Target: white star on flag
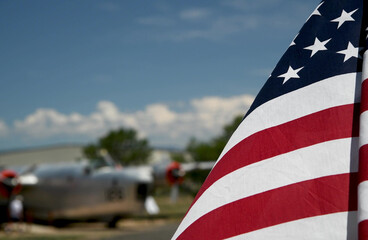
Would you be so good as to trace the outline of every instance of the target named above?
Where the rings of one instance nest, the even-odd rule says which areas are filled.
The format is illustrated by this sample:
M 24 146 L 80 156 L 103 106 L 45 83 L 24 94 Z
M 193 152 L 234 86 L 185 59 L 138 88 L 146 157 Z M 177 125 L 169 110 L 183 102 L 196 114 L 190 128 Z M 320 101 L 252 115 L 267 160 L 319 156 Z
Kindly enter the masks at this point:
M 304 68 L 304 67 L 299 68 L 297 69 L 293 69 L 290 65 L 286 73 L 283 74 L 278 76 L 278 77 L 282 77 L 284 78 L 283 83 L 283 84 L 287 82 L 289 79 L 294 78 L 300 78 L 298 74 L 297 74 L 300 70 Z
M 342 12 L 341 16 L 335 19 L 331 20 L 331 22 L 338 22 L 338 26 L 337 29 L 339 29 L 341 25 L 345 23 L 347 21 L 356 21 L 352 18 L 352 14 L 353 14 L 359 9 L 356 9 L 348 13 L 344 10 Z
M 294 38 L 289 46 L 293 46 L 296 45 L 295 40 L 297 38 L 299 34 L 299 32 Z
M 321 14 L 318 9 L 319 9 L 319 7 L 325 2 L 321 2 L 313 12 L 308 18 L 306 22 L 313 16 L 316 15 L 317 16 L 321 16 Z
M 310 46 L 303 48 L 305 49 L 313 51 L 311 52 L 311 56 L 309 57 L 311 57 L 319 51 L 323 51 L 328 49 L 324 46 L 331 40 L 331 38 L 322 42 L 316 37 L 315 40 L 314 44 Z
M 363 48 L 355 47 L 353 46 L 351 42 L 349 42 L 347 48 L 347 49 L 337 52 L 337 53 L 346 55 L 345 56 L 344 59 L 344 62 L 348 60 L 353 57 L 357 58 L 361 58 L 360 54 L 359 56 L 359 51 Z

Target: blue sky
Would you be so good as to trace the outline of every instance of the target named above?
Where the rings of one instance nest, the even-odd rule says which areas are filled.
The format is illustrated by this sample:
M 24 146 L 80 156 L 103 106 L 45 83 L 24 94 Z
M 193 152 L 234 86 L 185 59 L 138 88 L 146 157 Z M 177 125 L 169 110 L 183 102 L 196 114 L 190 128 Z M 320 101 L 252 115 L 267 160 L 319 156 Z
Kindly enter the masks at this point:
M 184 147 L 190 137 L 206 139 L 220 133 L 222 126 L 238 114 L 244 114 L 279 59 L 319 1 L 289 0 L 243 0 L 179 1 L 175 0 L 99 1 L 90 0 L 60 1 L 15 1 L 1 0 L 0 5 L 0 150 L 24 148 L 62 143 L 86 143 L 94 141 L 111 129 L 122 127 L 133 127 L 154 146 Z

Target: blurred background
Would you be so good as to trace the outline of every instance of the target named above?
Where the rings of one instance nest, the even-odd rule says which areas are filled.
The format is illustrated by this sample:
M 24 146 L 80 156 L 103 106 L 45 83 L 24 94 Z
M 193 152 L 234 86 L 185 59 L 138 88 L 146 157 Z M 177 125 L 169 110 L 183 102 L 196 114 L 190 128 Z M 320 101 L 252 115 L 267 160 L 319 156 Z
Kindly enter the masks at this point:
M 164 162 L 166 167 L 173 161 L 179 162 L 185 168 L 185 164 L 208 161 L 216 161 L 228 139 L 241 121 L 264 82 L 305 21 L 317 5 L 319 1 L 287 0 L 217 0 L 189 1 L 150 0 L 126 1 L 101 0 L 49 1 L 44 0 L 24 1 L 1 0 L 0 6 L 0 166 L 3 170 L 14 167 L 81 161 L 101 158 L 98 151 L 106 149 L 116 164 L 129 167 L 141 165 L 153 167 Z M 185 180 L 180 183 L 179 197 L 173 206 L 169 197 L 173 190 L 170 184 L 157 187 L 154 191 L 161 212 L 159 216 L 135 215 L 142 225 L 147 217 L 154 220 L 171 219 L 174 223 L 173 230 L 182 217 L 210 170 L 197 168 L 186 171 Z
M 2 0 L 0 4 L 0 68 L 0 150 L 16 149 L 64 143 L 90 143 L 113 129 L 121 127 L 134 128 L 140 136 L 147 138 L 153 146 L 183 148 L 192 136 L 205 141 L 220 133 L 222 126 L 228 123 L 238 114 L 243 115 L 281 56 L 316 5 L 316 1 L 288 0 L 262 0 L 258 1 L 238 0 L 200 1 L 93 1 L 12 1 Z

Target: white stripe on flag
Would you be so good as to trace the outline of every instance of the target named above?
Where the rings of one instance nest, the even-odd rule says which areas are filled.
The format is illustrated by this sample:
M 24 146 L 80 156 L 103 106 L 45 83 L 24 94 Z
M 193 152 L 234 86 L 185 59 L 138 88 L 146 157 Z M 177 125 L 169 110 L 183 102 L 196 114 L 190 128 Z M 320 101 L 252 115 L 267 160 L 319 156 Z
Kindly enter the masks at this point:
M 263 240 L 267 239 L 278 240 L 287 240 L 304 239 L 323 240 L 330 239 L 337 240 L 358 239 L 357 232 L 357 223 L 356 225 L 357 214 L 355 210 L 350 212 L 343 212 L 318 216 L 299 220 L 281 224 L 244 234 L 229 238 L 228 240 L 241 240 L 245 239 L 250 240 Z
M 368 61 L 367 63 L 368 59 L 368 49 L 364 54 L 363 59 L 363 63 L 364 61 L 363 67 L 362 82 L 366 80 L 367 80 L 368 76 L 368 63 L 367 65 Z
M 368 181 L 364 181 L 358 184 L 358 223 L 368 219 Z M 364 111 L 366 112 L 361 113 L 360 117 L 359 142 L 359 146 L 361 147 L 367 144 L 368 144 L 368 111 Z M 362 78 L 362 83 L 367 80 L 368 76 L 368 63 L 367 65 L 368 57 L 368 51 L 366 51 L 364 55 L 364 60 Z M 360 160 L 360 164 L 362 164 L 362 168 L 365 169 L 364 165 L 366 165 L 368 159 L 363 159 L 362 155 Z M 366 179 L 366 176 L 363 176 L 362 180 Z M 362 170 L 361 175 L 365 174 Z M 362 93 L 365 94 L 367 93 Z
M 360 147 L 365 145 L 368 144 L 368 111 L 366 111 L 360 115 L 360 138 L 359 145 Z
M 358 189 L 359 202 L 362 201 L 363 203 L 367 203 L 368 201 L 368 181 L 364 181 L 359 184 Z M 364 220 L 367 220 L 368 218 L 368 204 L 358 204 L 358 223 Z
M 182 222 L 173 238 L 178 236 L 189 226 L 201 216 L 215 209 L 231 202 L 269 190 L 281 187 L 298 182 L 304 181 L 326 176 L 358 171 L 358 151 L 351 151 L 351 148 L 358 149 L 358 138 L 345 138 L 322 143 L 300 149 L 284 154 L 279 155 L 272 158 L 243 167 L 225 176 L 217 181 L 209 188 L 203 194 L 194 204 Z M 246 183 L 243 188 L 232 188 L 237 183 Z M 351 158 L 354 165 L 350 166 L 350 163 L 345 160 Z M 332 153 L 330 149 L 336 149 Z M 353 152 L 354 156 L 350 156 Z
M 219 158 L 219 160 L 234 146 L 241 141 L 251 135 L 261 130 L 275 126 L 298 118 L 312 113 L 333 107 L 352 103 L 356 102 L 360 102 L 360 95 L 356 94 L 361 92 L 356 90 L 356 87 L 360 88 L 361 77 L 361 73 L 349 73 L 328 78 L 300 89 L 281 96 L 265 103 L 257 108 L 249 115 L 245 118 L 226 145 Z

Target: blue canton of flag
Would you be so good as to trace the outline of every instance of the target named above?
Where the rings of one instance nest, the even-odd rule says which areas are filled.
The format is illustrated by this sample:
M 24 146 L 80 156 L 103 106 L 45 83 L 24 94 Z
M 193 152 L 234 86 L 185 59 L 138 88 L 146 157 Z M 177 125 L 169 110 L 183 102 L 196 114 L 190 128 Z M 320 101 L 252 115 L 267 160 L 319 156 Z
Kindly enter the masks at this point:
M 250 109 L 249 113 L 260 105 L 271 99 L 335 75 L 353 72 L 362 72 L 362 58 L 365 44 L 364 26 L 362 25 L 363 13 L 363 1 L 345 1 L 343 10 L 339 1 L 327 1 L 320 3 L 316 9 L 311 15 L 299 33 L 292 42 L 289 48 L 283 56 L 272 73 L 269 79 L 261 90 Z

